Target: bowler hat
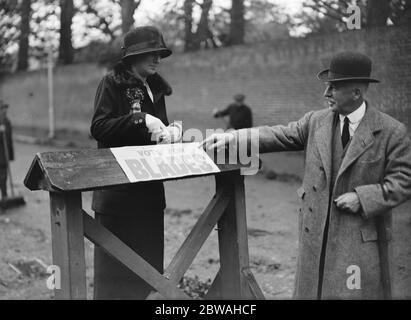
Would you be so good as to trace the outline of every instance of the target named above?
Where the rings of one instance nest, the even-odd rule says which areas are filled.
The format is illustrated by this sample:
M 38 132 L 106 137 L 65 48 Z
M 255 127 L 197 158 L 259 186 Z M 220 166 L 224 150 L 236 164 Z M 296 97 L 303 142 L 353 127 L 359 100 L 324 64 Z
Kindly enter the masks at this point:
M 323 81 L 330 82 L 345 81 L 360 80 L 366 82 L 380 82 L 378 80 L 371 78 L 372 63 L 370 58 L 363 54 L 356 52 L 342 52 L 332 57 L 329 68 L 318 73 L 317 78 Z
M 162 58 L 168 57 L 173 52 L 168 48 L 167 48 L 163 38 L 160 32 L 157 28 L 150 26 L 144 26 L 142 27 L 138 27 L 129 31 L 124 37 L 123 54 L 122 59 L 132 56 L 141 54 L 154 52 L 158 52 Z

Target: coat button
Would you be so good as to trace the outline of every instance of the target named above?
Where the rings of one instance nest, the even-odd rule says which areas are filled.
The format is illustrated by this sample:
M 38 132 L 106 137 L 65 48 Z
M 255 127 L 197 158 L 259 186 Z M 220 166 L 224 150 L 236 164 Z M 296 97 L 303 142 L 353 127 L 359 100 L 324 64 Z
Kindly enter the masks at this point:
M 322 166 L 321 166 L 318 168 L 322 171 L 324 171 L 324 167 Z
M 307 233 L 309 233 L 309 229 L 306 227 L 305 226 L 304 231 Z
M 313 210 L 310 206 L 309 208 L 309 211 L 312 212 L 313 212 Z

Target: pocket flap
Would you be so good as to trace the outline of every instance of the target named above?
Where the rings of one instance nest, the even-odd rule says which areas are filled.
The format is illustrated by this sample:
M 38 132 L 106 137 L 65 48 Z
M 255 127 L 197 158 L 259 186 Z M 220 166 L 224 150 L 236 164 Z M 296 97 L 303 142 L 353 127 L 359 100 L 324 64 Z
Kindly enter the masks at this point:
M 372 225 L 366 225 L 360 228 L 360 229 L 363 242 L 376 241 L 378 238 L 378 236 L 376 228 Z
M 379 237 L 376 226 L 373 224 L 366 224 L 368 225 L 364 225 L 360 228 L 361 232 L 361 235 L 363 242 L 374 241 L 378 240 L 380 238 Z M 390 227 L 386 226 L 385 225 L 382 232 L 386 233 L 381 235 L 381 239 L 385 239 L 384 238 L 389 242 L 392 238 L 392 232 Z
M 305 191 L 302 185 L 301 187 L 297 189 L 297 195 L 302 199 L 304 199 L 305 193 Z

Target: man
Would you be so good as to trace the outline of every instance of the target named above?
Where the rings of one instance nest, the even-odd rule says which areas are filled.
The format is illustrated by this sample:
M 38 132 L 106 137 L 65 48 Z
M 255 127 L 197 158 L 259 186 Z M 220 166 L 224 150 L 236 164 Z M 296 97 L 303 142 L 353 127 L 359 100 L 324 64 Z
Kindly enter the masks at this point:
M 390 272 L 390 249 L 392 229 L 391 209 L 411 197 L 411 143 L 404 125 L 391 117 L 375 109 L 363 98 L 370 83 L 379 81 L 371 78 L 371 60 L 364 54 L 345 52 L 337 55 L 331 60 L 330 68 L 319 73 L 318 78 L 326 83 L 325 96 L 328 102 L 329 109 L 309 112 L 302 118 L 285 126 L 251 128 L 259 133 L 259 139 L 247 142 L 259 145 L 260 152 L 305 150 L 305 172 L 302 186 L 297 192 L 301 200 L 299 220 L 299 244 L 294 296 L 301 299 L 327 299 L 331 298 L 366 299 L 390 298 L 391 293 Z M 204 143 L 205 147 L 218 149 L 243 137 L 239 131 L 211 136 Z
M 244 103 L 245 99 L 245 94 L 237 94 L 233 97 L 235 101 L 232 103 L 223 110 L 219 111 L 216 109 L 213 110 L 213 114 L 215 118 L 218 118 L 228 116 L 229 118 L 229 123 L 228 128 L 236 129 L 251 128 L 252 126 L 252 113 L 250 108 Z
M 9 106 L 0 99 L 0 186 L 2 201 L 7 197 L 7 182 L 8 162 L 14 160 L 14 152 L 12 138 L 12 129 L 10 121 L 7 116 L 7 110 Z

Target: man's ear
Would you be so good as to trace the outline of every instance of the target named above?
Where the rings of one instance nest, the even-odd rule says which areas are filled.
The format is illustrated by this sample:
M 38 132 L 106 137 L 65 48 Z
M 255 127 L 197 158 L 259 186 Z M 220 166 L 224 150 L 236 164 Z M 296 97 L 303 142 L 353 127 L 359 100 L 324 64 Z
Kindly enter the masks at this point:
M 353 98 L 355 101 L 361 98 L 362 98 L 363 94 L 361 89 L 359 88 L 353 88 Z

